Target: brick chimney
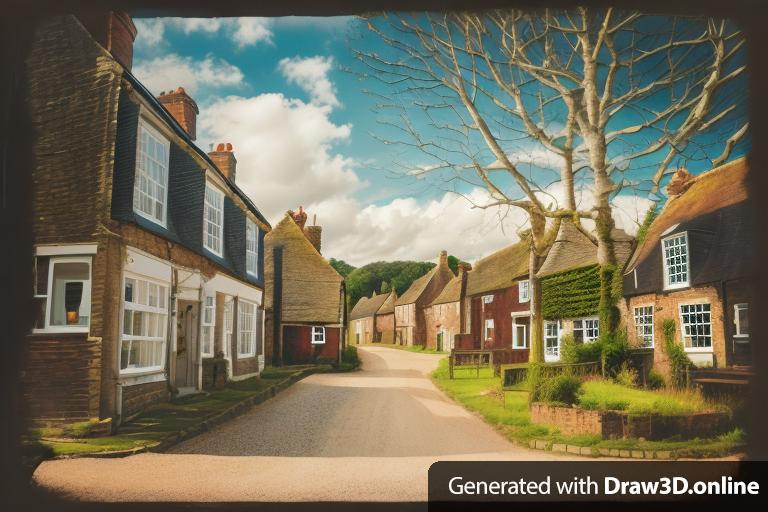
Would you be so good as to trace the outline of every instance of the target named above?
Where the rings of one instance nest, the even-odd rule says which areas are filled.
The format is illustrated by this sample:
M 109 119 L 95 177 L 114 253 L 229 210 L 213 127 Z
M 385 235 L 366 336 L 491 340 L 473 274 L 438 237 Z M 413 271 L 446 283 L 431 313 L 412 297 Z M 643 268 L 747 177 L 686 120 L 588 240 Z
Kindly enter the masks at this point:
M 447 266 L 447 257 L 448 255 L 446 250 L 442 250 L 440 253 L 439 260 L 439 265 L 443 266 Z
M 120 11 L 110 11 L 105 13 L 79 15 L 78 18 L 94 39 L 103 47 L 112 54 L 115 60 L 128 70 L 132 68 L 133 46 L 137 34 L 137 30 L 131 18 L 127 13 Z
M 321 253 L 321 242 L 322 228 L 316 225 L 316 216 L 313 216 L 313 226 L 308 226 L 304 229 L 304 233 L 307 238 L 312 244 L 318 252 Z
M 186 92 L 183 87 L 179 87 L 175 91 L 163 92 L 157 98 L 162 105 L 166 108 L 180 125 L 187 133 L 192 140 L 196 140 L 196 116 L 200 113 L 196 103 Z
M 222 172 L 226 176 L 230 182 L 235 183 L 236 175 L 236 167 L 237 161 L 234 155 L 232 145 L 231 143 L 219 143 L 216 148 L 216 150 L 208 153 L 209 156 L 214 163 Z
M 304 230 L 304 228 L 307 218 L 307 213 L 303 210 L 303 206 L 300 206 L 298 212 L 295 212 L 291 210 L 287 211 L 291 216 L 300 229 Z
M 667 186 L 667 192 L 670 197 L 678 196 L 685 192 L 693 183 L 695 180 L 695 176 L 691 175 L 685 168 L 679 168 L 673 176 Z

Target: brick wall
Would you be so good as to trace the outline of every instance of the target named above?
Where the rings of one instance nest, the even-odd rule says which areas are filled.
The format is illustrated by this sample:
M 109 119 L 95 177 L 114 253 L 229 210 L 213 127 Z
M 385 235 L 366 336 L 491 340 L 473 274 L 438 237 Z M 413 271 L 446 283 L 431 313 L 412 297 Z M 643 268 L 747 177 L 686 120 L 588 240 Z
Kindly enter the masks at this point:
M 122 421 L 125 421 L 140 413 L 148 407 L 153 404 L 169 400 L 170 396 L 166 380 L 162 381 L 144 384 L 140 384 L 128 386 L 123 386 L 122 397 Z
M 672 319 L 675 323 L 675 342 L 682 343 L 679 309 L 679 304 L 698 302 L 708 302 L 711 306 L 712 338 L 712 348 L 715 366 L 721 367 L 729 364 L 726 355 L 726 344 L 724 326 L 725 320 L 722 302 L 717 289 L 713 286 L 703 286 L 668 292 L 664 294 L 649 294 L 632 297 L 627 300 L 628 336 L 630 344 L 634 345 L 639 344 L 634 319 L 634 307 L 654 305 L 654 368 L 665 376 L 669 377 L 669 362 L 664 348 L 663 323 L 665 319 Z
M 25 339 L 28 348 L 25 369 L 22 373 L 23 390 L 28 414 L 31 419 L 41 422 L 72 421 L 82 421 L 99 416 L 99 390 L 101 366 L 101 339 L 91 338 L 86 334 L 32 334 Z
M 443 348 L 450 345 L 448 338 L 460 333 L 461 321 L 458 301 L 449 303 L 434 305 L 425 309 L 426 329 L 427 329 L 426 342 L 427 347 L 433 349 L 437 348 L 437 337 L 440 332 L 446 332 L 448 334 L 443 341 Z
M 377 341 L 384 343 L 394 343 L 394 334 L 395 326 L 394 313 L 388 313 L 390 314 L 377 315 L 375 320 L 376 324 Z

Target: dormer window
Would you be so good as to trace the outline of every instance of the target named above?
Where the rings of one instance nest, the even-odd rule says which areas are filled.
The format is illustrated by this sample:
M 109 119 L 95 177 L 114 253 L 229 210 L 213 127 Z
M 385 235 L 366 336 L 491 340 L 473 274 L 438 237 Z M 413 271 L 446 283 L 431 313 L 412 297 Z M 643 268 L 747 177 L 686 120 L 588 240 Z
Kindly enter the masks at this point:
M 680 288 L 689 286 L 689 254 L 687 233 L 682 233 L 665 238 L 661 241 L 664 261 L 664 289 L 670 289 Z
M 246 267 L 247 273 L 255 277 L 258 277 L 257 263 L 258 261 L 258 228 L 255 222 L 250 219 L 247 219 L 246 224 Z
M 143 119 L 139 119 L 136 167 L 134 185 L 133 206 L 135 213 L 162 226 L 166 226 L 167 196 L 169 157 L 169 141 L 148 123 Z
M 206 183 L 204 209 L 203 243 L 205 248 L 218 256 L 222 256 L 223 227 L 224 213 L 223 209 L 224 201 L 224 193 L 210 183 Z

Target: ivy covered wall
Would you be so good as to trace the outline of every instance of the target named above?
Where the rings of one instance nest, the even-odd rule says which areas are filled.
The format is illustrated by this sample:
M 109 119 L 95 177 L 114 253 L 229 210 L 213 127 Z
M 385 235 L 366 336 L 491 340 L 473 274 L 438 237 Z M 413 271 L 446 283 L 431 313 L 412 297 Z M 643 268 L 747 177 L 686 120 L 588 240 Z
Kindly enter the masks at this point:
M 542 314 L 545 319 L 551 319 L 574 318 L 598 314 L 600 297 L 600 283 L 599 266 L 594 265 L 551 275 L 541 279 L 542 293 Z

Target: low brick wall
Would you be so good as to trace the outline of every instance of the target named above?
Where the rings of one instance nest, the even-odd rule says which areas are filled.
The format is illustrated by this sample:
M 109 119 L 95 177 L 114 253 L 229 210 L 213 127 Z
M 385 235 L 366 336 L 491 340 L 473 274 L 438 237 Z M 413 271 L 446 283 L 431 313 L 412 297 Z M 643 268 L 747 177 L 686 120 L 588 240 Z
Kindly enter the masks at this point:
M 530 408 L 531 422 L 552 425 L 566 435 L 593 434 L 599 435 L 604 439 L 631 438 L 644 438 L 648 440 L 661 440 L 676 436 L 688 439 L 700 437 L 712 437 L 727 432 L 732 426 L 729 415 L 721 412 L 698 413 L 684 416 L 632 415 L 622 411 L 598 411 L 567 407 L 552 406 L 542 403 L 533 403 Z

